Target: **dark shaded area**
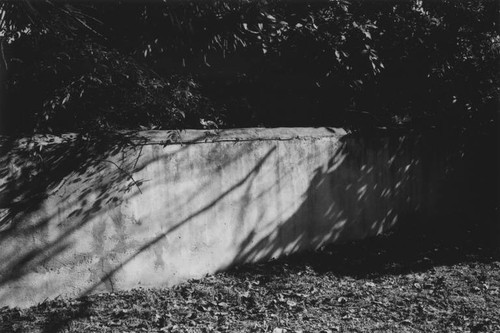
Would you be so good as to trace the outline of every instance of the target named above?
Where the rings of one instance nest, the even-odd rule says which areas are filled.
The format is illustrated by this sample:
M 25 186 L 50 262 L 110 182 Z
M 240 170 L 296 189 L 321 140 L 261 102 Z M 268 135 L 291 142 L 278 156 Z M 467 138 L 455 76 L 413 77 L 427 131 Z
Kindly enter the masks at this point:
M 470 230 L 474 230 L 474 239 L 483 241 L 490 246 L 500 243 L 500 184 L 498 156 L 490 152 L 498 148 L 498 142 L 493 141 L 491 136 L 466 133 L 452 135 L 431 131 L 420 133 L 391 133 L 384 130 L 346 136 L 341 139 L 341 148 L 328 160 L 327 169 L 318 168 L 315 173 L 304 196 L 304 201 L 291 217 L 262 239 L 253 239 L 260 231 L 255 229 L 242 243 L 235 263 L 271 259 L 287 253 L 318 248 L 331 241 L 357 239 L 378 235 L 386 232 L 394 226 L 403 226 L 409 235 L 427 230 L 423 238 L 428 238 L 430 234 L 436 233 L 434 240 L 441 238 L 454 242 L 465 237 Z M 400 243 L 391 243 L 397 253 L 405 253 L 406 236 Z M 418 244 L 420 240 L 411 241 L 416 255 L 427 248 L 424 241 L 422 250 Z M 387 161 L 387 169 L 381 168 L 381 161 Z M 302 221 L 310 221 L 307 228 L 303 228 Z M 316 235 L 316 230 L 324 230 Z
M 470 1 L 433 0 L 413 1 L 264 1 L 189 1 L 105 2 L 25 1 L 1 3 L 7 14 L 2 21 L 0 43 L 4 52 L 1 61 L 1 132 L 13 134 L 56 133 L 94 129 L 125 129 L 222 128 L 264 126 L 333 126 L 354 128 L 393 127 L 427 128 L 434 126 L 441 128 L 473 127 L 495 129 L 498 116 L 498 64 L 500 45 L 497 17 L 499 2 L 492 0 Z
M 360 279 L 375 279 L 390 275 L 397 275 L 428 271 L 434 267 L 449 266 L 465 262 L 491 263 L 500 260 L 500 172 L 498 155 L 492 154 L 490 150 L 499 152 L 498 141 L 494 141 L 491 136 L 463 134 L 448 142 L 448 147 L 456 147 L 456 154 L 447 155 L 448 165 L 442 165 L 442 174 L 427 174 L 426 183 L 422 184 L 423 188 L 434 186 L 434 190 L 425 189 L 428 199 L 428 205 L 400 217 L 394 228 L 374 237 L 318 247 L 315 251 L 307 250 L 305 245 L 298 241 L 297 248 L 307 251 L 256 265 L 239 265 L 226 274 L 237 276 L 248 273 L 262 276 L 264 284 L 270 275 L 299 270 L 310 267 L 319 274 L 332 273 L 340 277 L 348 276 Z M 420 146 L 423 165 L 430 166 L 443 159 L 435 158 L 443 154 L 447 150 L 440 150 L 437 144 L 433 146 L 433 151 L 427 151 L 427 147 L 433 142 L 446 140 L 446 136 L 433 132 L 428 132 L 421 139 Z M 266 253 L 266 259 L 279 252 L 272 236 L 255 245 L 243 248 L 240 259 L 250 259 L 258 253 Z M 394 145 L 392 152 L 397 155 L 409 151 L 416 154 L 415 137 L 402 146 Z M 319 200 L 313 195 L 318 183 L 329 176 L 318 172 L 311 185 L 312 192 L 304 204 L 310 206 L 312 200 Z M 343 165 L 360 173 L 353 178 L 361 182 L 364 178 L 359 168 L 354 168 L 348 158 L 357 158 L 346 156 Z M 378 138 L 373 132 L 366 143 L 376 151 L 377 142 L 383 142 L 384 135 Z M 288 229 L 294 218 L 293 216 L 282 228 Z M 399 193 L 394 199 L 404 201 L 404 194 Z M 361 200 L 359 206 L 360 211 L 366 208 Z M 299 209 L 295 214 L 300 218 L 304 218 Z M 373 193 L 372 201 L 381 194 Z M 285 265 L 286 270 L 274 269 Z M 350 232 L 341 228 L 338 232 Z M 398 164 L 388 166 L 394 169 Z M 352 146 L 347 151 L 355 151 Z M 411 195 L 419 195 L 410 190 Z M 416 170 L 410 170 L 410 176 Z M 374 216 L 362 216 L 367 219 Z
M 320 274 L 331 272 L 339 276 L 350 276 L 358 278 L 373 278 L 393 274 L 397 275 L 424 271 L 437 266 L 453 265 L 464 262 L 482 262 L 487 263 L 500 260 L 500 245 L 498 241 L 498 224 L 494 228 L 493 217 L 488 221 L 472 222 L 456 226 L 453 232 L 444 229 L 442 225 L 416 230 L 413 225 L 409 227 L 404 225 L 377 237 L 338 244 L 328 245 L 314 252 L 308 251 L 272 261 L 266 264 L 238 266 L 227 274 L 238 274 L 242 272 L 252 272 L 257 271 L 264 274 L 268 271 L 272 271 L 274 265 L 289 265 L 292 269 L 308 266 Z M 449 221 L 439 221 L 446 225 Z

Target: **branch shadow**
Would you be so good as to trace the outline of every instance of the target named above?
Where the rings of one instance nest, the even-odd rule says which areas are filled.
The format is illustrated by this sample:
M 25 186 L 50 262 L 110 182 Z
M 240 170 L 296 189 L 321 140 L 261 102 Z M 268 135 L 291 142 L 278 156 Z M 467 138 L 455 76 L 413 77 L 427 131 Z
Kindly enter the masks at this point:
M 40 153 L 44 166 L 28 161 L 33 149 L 15 139 L 4 142 L 1 147 L 6 153 L 1 161 L 2 178 L 0 184 L 2 190 L 0 242 L 5 250 L 0 256 L 0 288 L 22 280 L 27 275 L 59 268 L 53 265 L 64 265 L 64 254 L 77 243 L 73 237 L 82 229 L 92 222 L 92 232 L 96 238 L 95 244 L 91 244 L 102 256 L 97 264 L 105 274 L 92 276 L 94 283 L 78 295 L 82 297 L 98 290 L 104 285 L 105 289 L 114 290 L 113 279 L 116 272 L 139 255 L 150 249 L 166 236 L 198 216 L 209 210 L 231 193 L 253 179 L 277 147 L 271 147 L 247 174 L 205 205 L 135 249 L 133 253 L 116 265 L 110 263 L 110 257 L 115 253 L 125 253 L 124 237 L 125 229 L 123 218 L 115 209 L 123 203 L 156 187 L 156 183 L 134 178 L 139 172 L 162 160 L 173 160 L 192 143 L 203 141 L 203 135 L 166 152 L 157 142 L 152 145 L 162 150 L 158 154 L 154 152 L 146 157 L 140 156 L 144 145 L 149 144 L 145 138 L 135 137 L 108 138 L 104 141 L 93 141 L 71 138 L 67 140 L 55 140 L 44 146 Z M 69 316 L 49 318 L 45 328 L 46 333 L 62 330 L 75 318 L 87 315 L 83 307 Z M 119 239 L 111 250 L 106 249 L 107 240 L 103 235 L 106 228 L 94 220 L 106 215 L 110 216 Z M 229 158 L 222 158 L 216 168 L 224 169 L 244 155 L 245 151 L 239 150 Z M 196 194 L 185 202 L 175 203 L 173 208 L 185 205 L 197 200 Z M 15 296 L 15 290 L 3 294 L 1 298 L 8 299 Z M 58 207 L 50 207 L 53 202 L 46 203 L 54 197 Z M 141 144 L 131 144 L 132 140 Z M 77 260 L 90 260 L 85 257 Z M 201 188 L 208 185 L 200 183 Z
M 251 170 L 248 174 L 244 176 L 241 180 L 234 184 L 226 190 L 215 199 L 200 209 L 191 214 L 186 218 L 180 221 L 155 237 L 150 241 L 143 245 L 133 254 L 105 274 L 100 280 L 85 291 L 83 295 L 88 295 L 94 291 L 103 283 L 108 280 L 119 270 L 136 257 L 156 244 L 167 235 L 179 228 L 197 216 L 209 210 L 210 209 L 236 189 L 242 186 L 253 178 L 260 170 L 262 166 L 275 150 L 276 148 L 274 147 L 269 150 Z
M 344 136 L 321 167 L 315 169 L 297 206 L 283 207 L 270 223 L 279 225 L 271 231 L 257 225 L 243 238 L 234 234 L 234 241 L 240 245 L 230 267 L 289 255 L 284 261 L 312 266 L 317 271 L 348 275 L 395 274 L 407 270 L 424 269 L 430 265 L 466 259 L 476 253 L 478 247 L 471 236 L 469 223 L 475 207 L 464 209 L 463 202 L 471 199 L 470 194 L 463 199 L 456 189 L 472 187 L 467 176 L 480 169 L 462 155 L 463 142 L 445 142 L 444 147 L 432 146 L 441 137 L 418 135 L 372 136 L 366 137 Z M 174 149 L 153 148 L 148 157 L 140 156 L 148 140 L 138 137 L 127 137 L 119 140 L 115 138 L 90 142 L 81 138 L 71 138 L 43 148 L 41 155 L 44 164 L 41 168 L 16 141 L 3 142 L 1 159 L 0 242 L 3 246 L 11 238 L 24 239 L 27 243 L 9 244 L 12 251 L 0 254 L 0 288 L 31 273 L 51 269 L 53 259 L 58 260 L 74 243 L 73 235 L 100 216 L 109 215 L 117 235 L 111 249 L 107 249 L 103 227 L 97 222 L 92 230 L 96 235 L 96 251 L 102 254 L 98 264 L 103 274 L 92 278 L 94 282 L 79 294 L 83 297 L 104 288 L 113 292 L 114 276 L 126 265 L 143 253 L 152 249 L 167 236 L 213 208 L 235 192 L 241 193 L 237 217 L 242 220 L 248 213 L 245 208 L 271 191 L 293 190 L 294 177 L 307 160 L 307 155 L 295 165 L 281 165 L 278 158 L 276 183 L 269 184 L 258 192 L 253 191 L 264 164 L 271 162 L 271 156 L 280 154 L 278 145 L 272 145 L 247 172 L 211 199 L 134 249 L 118 263 L 112 263 L 109 258 L 114 252 L 124 254 L 124 224 L 138 221 L 123 221 L 114 209 L 134 197 L 145 194 L 159 185 L 146 179 L 134 179 L 135 175 L 162 160 L 174 161 L 188 145 Z M 81 309 L 63 318 L 48 319 L 45 332 L 63 330 L 73 319 L 88 315 L 83 301 Z M 222 156 L 215 148 L 209 155 L 220 162 L 216 167 L 223 170 L 238 162 L 249 150 L 241 149 L 231 156 Z M 201 190 L 170 206 L 175 211 L 198 201 L 202 190 L 209 187 L 210 181 L 198 183 Z M 63 205 L 39 217 L 36 212 L 43 209 L 52 195 Z M 58 219 L 61 232 L 54 238 L 45 239 L 36 235 L 49 235 L 53 219 Z M 493 212 L 479 197 L 470 203 Z M 266 211 L 260 211 L 255 217 L 255 222 L 268 218 Z M 435 240 L 446 240 L 441 251 L 435 251 Z M 481 180 L 471 188 L 482 191 L 487 182 Z M 488 259 L 495 255 L 494 248 L 487 248 Z M 462 256 L 449 256 L 458 248 Z M 252 266 L 240 266 L 237 270 L 251 270 Z M 483 155 L 472 155 L 469 159 L 477 160 Z M 488 166 L 487 171 L 495 173 L 495 167 Z M 476 146 L 470 145 L 465 151 L 473 151 Z M 352 240 L 376 236 L 363 241 Z M 492 218 L 486 212 L 481 218 Z M 86 188 L 79 187 L 83 179 Z M 333 242 L 341 245 L 328 245 Z
M 286 255 L 292 255 L 280 261 L 295 262 L 311 265 L 317 272 L 332 272 L 344 275 L 398 274 L 407 271 L 426 269 L 434 265 L 457 263 L 474 257 L 480 260 L 498 260 L 500 243 L 498 180 L 498 156 L 477 149 L 487 142 L 486 138 L 456 136 L 452 138 L 434 132 L 421 135 L 372 135 L 368 137 L 350 136 L 342 137 L 342 146 L 328 162 L 326 167 L 316 169 L 299 208 L 276 229 L 269 233 L 255 228 L 241 244 L 235 263 L 251 271 L 253 267 L 245 264 L 274 259 Z
M 50 265 L 51 260 L 61 255 L 71 247 L 74 242 L 73 235 L 97 217 L 111 213 L 125 201 L 142 193 L 148 186 L 145 179 L 134 179 L 133 175 L 134 171 L 144 169 L 156 159 L 144 160 L 141 155 L 143 145 L 147 144 L 147 139 L 139 134 L 131 132 L 88 138 L 72 135 L 64 137 L 37 137 L 24 140 L 17 140 L 13 138 L 2 138 L 0 165 L 0 242 L 4 250 L 0 255 L 0 287 L 14 281 L 20 280 L 29 273 L 54 269 Z M 171 154 L 166 154 L 160 158 L 171 158 Z M 187 148 L 183 145 L 175 154 Z M 202 140 L 203 136 L 192 140 Z

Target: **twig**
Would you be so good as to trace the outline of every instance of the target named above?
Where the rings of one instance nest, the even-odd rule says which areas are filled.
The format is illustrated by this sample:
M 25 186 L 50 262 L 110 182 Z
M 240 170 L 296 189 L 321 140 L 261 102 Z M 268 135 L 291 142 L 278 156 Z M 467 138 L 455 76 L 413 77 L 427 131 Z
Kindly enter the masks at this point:
M 5 56 L 4 49 L 4 40 L 2 37 L 0 40 L 0 54 L 2 58 L 3 63 L 6 71 L 7 69 L 8 71 L 8 64 Z
M 142 151 L 144 146 L 142 144 L 138 155 L 133 167 L 133 170 L 135 170 L 137 164 L 140 157 L 141 157 Z
M 135 180 L 130 173 L 124 170 L 114 162 L 109 160 L 103 160 L 104 162 L 108 162 L 116 166 L 118 169 L 129 177 L 137 188 L 142 195 L 142 192 L 138 184 Z

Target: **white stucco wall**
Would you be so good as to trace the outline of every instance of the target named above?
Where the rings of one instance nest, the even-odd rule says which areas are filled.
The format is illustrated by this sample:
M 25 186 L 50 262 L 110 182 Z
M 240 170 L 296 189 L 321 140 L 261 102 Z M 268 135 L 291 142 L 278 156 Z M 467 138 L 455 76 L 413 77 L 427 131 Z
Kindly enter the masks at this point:
M 16 141 L 2 158 L 0 221 L 0 306 L 28 306 L 55 296 L 76 296 L 91 292 L 147 287 L 166 286 L 222 270 L 236 263 L 263 260 L 306 249 L 317 248 L 331 242 L 362 238 L 381 233 L 413 213 L 432 210 L 441 171 L 439 158 L 422 157 L 419 137 L 377 138 L 372 141 L 350 138 L 342 129 L 253 129 L 220 131 L 146 132 L 135 134 L 128 145 L 111 144 L 88 148 L 70 135 L 63 138 L 39 138 L 36 142 L 44 144 L 43 173 L 25 174 L 27 156 L 22 157 L 25 141 Z

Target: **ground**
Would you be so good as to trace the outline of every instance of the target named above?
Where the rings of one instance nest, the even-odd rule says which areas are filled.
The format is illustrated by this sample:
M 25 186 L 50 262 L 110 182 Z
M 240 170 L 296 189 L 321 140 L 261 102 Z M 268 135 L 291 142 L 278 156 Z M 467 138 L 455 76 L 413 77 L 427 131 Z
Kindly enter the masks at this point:
M 484 242 L 484 235 L 468 231 L 452 236 L 436 233 L 396 232 L 368 240 L 330 246 L 323 249 L 261 264 L 246 265 L 167 289 L 142 289 L 106 294 L 92 295 L 77 299 L 48 301 L 28 309 L 0 308 L 0 332 L 271 332 L 275 333 L 300 332 L 500 332 L 500 257 L 497 244 Z

